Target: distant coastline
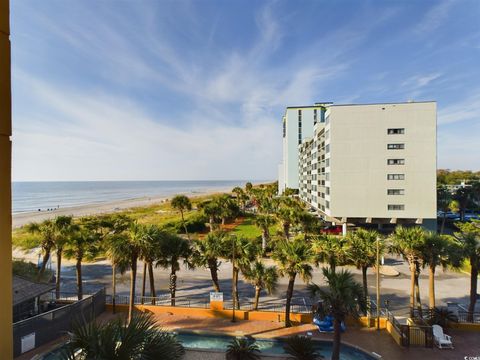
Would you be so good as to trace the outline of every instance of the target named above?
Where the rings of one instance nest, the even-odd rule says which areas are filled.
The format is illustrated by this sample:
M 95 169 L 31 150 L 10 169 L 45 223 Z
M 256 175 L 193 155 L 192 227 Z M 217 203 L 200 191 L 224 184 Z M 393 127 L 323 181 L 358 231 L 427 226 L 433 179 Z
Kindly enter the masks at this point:
M 14 204 L 12 218 L 12 227 L 17 228 L 31 222 L 38 222 L 61 215 L 71 215 L 75 217 L 100 214 L 112 213 L 130 208 L 148 206 L 159 204 L 177 194 L 184 194 L 190 197 L 196 197 L 231 191 L 234 186 L 244 186 L 247 181 L 239 180 L 233 181 L 207 181 L 153 182 L 86 182 L 68 183 L 67 188 L 57 189 L 35 190 L 33 198 L 24 200 L 31 202 L 30 211 L 15 211 L 15 187 L 14 191 Z M 80 198 L 78 187 L 84 187 L 87 185 L 92 186 L 90 190 L 86 188 L 80 191 L 88 195 L 88 197 Z M 144 189 L 140 189 L 141 194 L 151 194 L 143 196 L 135 196 L 139 191 L 139 185 L 146 185 Z M 32 205 L 43 203 L 41 202 L 61 205 L 48 206 Z M 252 181 L 253 184 L 267 183 L 269 181 Z M 108 189 L 108 185 L 117 186 L 115 191 Z M 128 184 L 135 189 L 121 187 Z M 79 204 L 66 205 L 78 200 Z M 92 185 L 101 183 L 100 189 Z M 37 194 L 39 201 L 35 203 L 35 194 Z M 22 197 L 29 197 L 26 192 Z M 47 183 L 48 188 L 53 183 Z M 79 184 L 76 190 L 74 184 Z M 70 193 L 68 187 L 73 187 Z M 19 194 L 17 189 L 17 204 Z M 108 199 L 109 195 L 115 198 Z M 67 183 L 54 183 L 56 185 Z M 156 183 L 160 188 L 155 188 Z

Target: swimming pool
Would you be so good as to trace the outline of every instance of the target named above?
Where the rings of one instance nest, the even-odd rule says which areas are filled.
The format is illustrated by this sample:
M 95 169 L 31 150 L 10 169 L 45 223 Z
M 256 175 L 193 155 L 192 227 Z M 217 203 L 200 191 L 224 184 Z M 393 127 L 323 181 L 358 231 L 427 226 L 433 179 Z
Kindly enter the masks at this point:
M 213 350 L 222 351 L 226 350 L 228 345 L 234 337 L 221 335 L 207 335 L 188 333 L 179 333 L 177 336 L 187 350 Z M 280 355 L 286 355 L 283 346 L 284 343 L 280 340 L 260 339 L 256 339 L 256 343 L 263 354 Z M 347 345 L 341 344 L 340 360 L 376 360 L 373 356 Z M 332 342 L 316 340 L 318 351 L 326 359 L 331 358 L 332 346 Z M 39 360 L 56 360 L 60 359 L 60 355 L 65 344 L 56 348 L 39 358 Z
M 186 349 L 197 349 L 226 350 L 229 343 L 232 341 L 233 337 L 220 335 L 204 335 L 188 333 L 179 333 L 177 336 Z M 256 339 L 256 343 L 259 347 L 260 351 L 265 354 L 280 355 L 286 354 L 283 348 L 284 343 L 280 340 L 260 339 Z M 364 352 L 347 345 L 342 344 L 340 360 L 372 360 L 376 358 Z M 325 360 L 331 358 L 332 346 L 332 342 L 316 340 L 315 343 L 317 346 L 320 354 L 324 356 Z

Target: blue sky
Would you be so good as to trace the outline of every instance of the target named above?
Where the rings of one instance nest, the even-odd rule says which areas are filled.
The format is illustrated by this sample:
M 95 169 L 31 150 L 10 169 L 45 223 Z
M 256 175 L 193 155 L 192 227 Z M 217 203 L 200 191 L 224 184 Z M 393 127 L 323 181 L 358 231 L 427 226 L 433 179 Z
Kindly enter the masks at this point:
M 14 136 L 13 180 L 89 180 L 274 179 L 281 156 L 281 119 L 285 106 L 311 104 L 315 102 L 358 103 L 434 100 L 438 102 L 438 165 L 442 168 L 480 170 L 480 0 L 415 1 L 255 1 L 251 0 L 233 1 L 120 1 L 12 0 L 12 37 Z

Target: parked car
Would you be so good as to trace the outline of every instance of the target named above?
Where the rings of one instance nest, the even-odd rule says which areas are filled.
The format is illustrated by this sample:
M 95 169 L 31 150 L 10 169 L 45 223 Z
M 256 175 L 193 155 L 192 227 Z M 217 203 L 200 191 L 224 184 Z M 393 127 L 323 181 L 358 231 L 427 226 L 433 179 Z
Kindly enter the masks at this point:
M 323 229 L 321 231 L 322 233 L 327 234 L 335 235 L 342 234 L 342 226 L 335 226 L 331 225 L 333 226 L 327 226 Z

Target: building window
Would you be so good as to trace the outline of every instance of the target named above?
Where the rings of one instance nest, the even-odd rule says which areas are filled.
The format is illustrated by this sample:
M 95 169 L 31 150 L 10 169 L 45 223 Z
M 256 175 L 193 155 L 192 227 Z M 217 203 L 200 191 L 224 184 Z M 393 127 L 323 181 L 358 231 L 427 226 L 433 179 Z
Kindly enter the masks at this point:
M 330 195 L 330 188 L 328 187 L 326 187 L 326 195 Z
M 317 122 L 317 109 L 314 109 L 314 126 Z
M 388 210 L 405 210 L 405 205 L 393 204 L 388 204 Z
M 387 195 L 404 195 L 405 192 L 404 189 L 387 189 Z
M 283 120 L 283 138 L 287 137 L 286 136 L 286 122 L 287 121 Z
M 327 158 L 326 161 L 326 167 L 329 167 L 330 165 L 330 158 Z
M 394 134 L 403 134 L 405 133 L 405 129 L 403 128 L 389 128 L 387 131 L 387 132 L 389 135 Z
M 330 180 L 330 175 L 329 177 L 330 174 L 329 173 L 325 173 L 325 180 L 328 181 Z
M 298 144 L 301 144 L 302 142 L 302 110 L 298 110 Z
M 330 204 L 329 201 L 325 201 L 325 206 L 328 210 L 330 208 Z
M 325 147 L 325 152 L 328 153 L 330 152 L 330 144 L 327 144 Z
M 405 163 L 405 159 L 388 159 L 387 162 L 388 165 L 404 165 Z
M 405 179 L 405 175 L 403 174 L 388 174 L 387 176 L 387 180 L 403 180 Z
M 387 149 L 405 149 L 405 144 L 401 143 L 397 144 L 389 144 L 387 145 Z

